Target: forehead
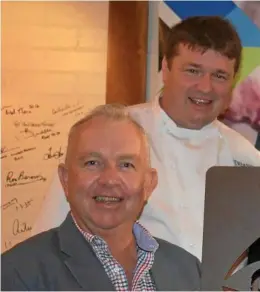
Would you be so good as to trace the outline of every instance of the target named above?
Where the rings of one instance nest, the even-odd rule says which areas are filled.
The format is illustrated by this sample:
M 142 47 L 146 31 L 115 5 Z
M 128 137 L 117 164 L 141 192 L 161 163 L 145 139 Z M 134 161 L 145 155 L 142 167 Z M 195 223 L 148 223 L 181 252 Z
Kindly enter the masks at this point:
M 207 69 L 216 70 L 220 70 L 224 71 L 229 72 L 229 73 L 234 72 L 235 60 L 236 59 L 230 59 L 227 57 L 211 49 L 210 49 L 205 52 L 199 50 L 194 50 L 190 49 L 187 45 L 180 44 L 178 51 L 178 55 L 173 59 L 173 63 L 175 63 L 179 65 L 185 65 L 194 64 L 198 65 Z
M 91 120 L 77 127 L 72 134 L 70 141 L 70 148 L 73 148 L 73 152 L 83 152 L 102 151 L 107 153 L 114 152 L 121 152 L 127 154 L 139 154 L 143 145 L 143 140 L 141 134 L 138 130 L 136 126 L 129 121 L 115 121 L 105 117 L 96 117 Z

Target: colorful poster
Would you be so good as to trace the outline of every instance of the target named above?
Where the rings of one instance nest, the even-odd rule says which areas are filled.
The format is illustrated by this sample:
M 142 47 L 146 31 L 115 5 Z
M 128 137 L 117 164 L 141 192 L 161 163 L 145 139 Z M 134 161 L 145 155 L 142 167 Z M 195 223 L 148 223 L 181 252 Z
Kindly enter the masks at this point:
M 162 88 L 161 67 L 161 63 L 163 52 L 163 39 L 170 27 L 181 20 L 191 16 L 206 15 L 218 15 L 230 20 L 237 30 L 241 39 L 243 47 L 243 56 L 241 69 L 234 88 L 231 104 L 225 115 L 219 118 L 226 124 L 240 133 L 260 150 L 260 1 L 161 1 L 159 4 L 159 62 L 158 71 L 160 88 Z
M 230 20 L 236 29 L 241 39 L 243 48 L 241 68 L 232 93 L 232 100 L 228 109 L 219 119 L 232 128 L 241 134 L 247 139 L 260 151 L 260 1 L 168 1 L 164 0 L 159 3 L 159 45 L 158 84 L 159 86 L 158 91 L 162 89 L 163 85 L 161 73 L 161 63 L 163 56 L 163 40 L 169 29 L 181 20 L 193 16 L 205 15 L 212 16 L 218 15 Z M 245 263 L 244 261 L 241 266 L 237 267 L 240 273 L 234 273 L 238 270 L 232 270 L 232 274 L 229 275 L 229 280 L 231 279 L 239 283 L 244 281 L 241 276 L 251 272 L 252 265 L 247 265 L 247 268 L 241 269 Z M 256 280 L 260 282 L 259 275 L 259 262 L 255 262 L 258 266 L 257 275 L 254 273 Z M 212 253 L 212 246 L 206 246 Z M 230 281 L 229 292 L 233 284 Z M 251 283 L 259 283 L 253 281 L 254 275 Z M 259 240 L 253 244 L 259 244 Z M 215 219 L 219 217 L 216 214 Z M 238 263 L 241 260 L 239 256 Z M 240 276 L 240 280 L 236 278 Z

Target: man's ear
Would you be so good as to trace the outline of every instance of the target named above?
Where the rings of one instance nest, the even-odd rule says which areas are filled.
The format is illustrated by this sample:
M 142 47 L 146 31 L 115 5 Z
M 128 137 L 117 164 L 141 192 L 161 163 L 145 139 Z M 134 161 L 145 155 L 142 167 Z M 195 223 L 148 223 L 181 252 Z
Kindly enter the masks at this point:
M 66 198 L 68 197 L 68 171 L 64 163 L 60 163 L 62 164 L 59 164 L 58 168 L 58 172 L 59 178 L 65 194 Z
M 157 186 L 158 182 L 158 174 L 156 169 L 152 168 L 150 168 L 147 172 L 145 180 L 144 190 L 145 192 L 145 201 L 149 201 L 148 200 L 154 190 Z
M 167 77 L 170 70 L 169 69 L 168 62 L 165 56 L 164 56 L 162 60 L 162 67 L 161 65 L 162 69 L 162 78 L 164 83 L 166 82 L 168 78 Z

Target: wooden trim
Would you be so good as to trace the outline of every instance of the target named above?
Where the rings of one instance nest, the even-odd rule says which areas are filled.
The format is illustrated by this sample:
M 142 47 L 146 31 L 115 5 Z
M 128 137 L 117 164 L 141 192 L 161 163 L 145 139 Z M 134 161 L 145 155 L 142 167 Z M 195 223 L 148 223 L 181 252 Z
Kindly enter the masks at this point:
M 148 1 L 109 1 L 109 8 L 108 41 L 107 66 L 106 99 L 106 103 L 121 103 L 129 105 L 145 102 L 146 92 L 146 75 L 148 28 Z

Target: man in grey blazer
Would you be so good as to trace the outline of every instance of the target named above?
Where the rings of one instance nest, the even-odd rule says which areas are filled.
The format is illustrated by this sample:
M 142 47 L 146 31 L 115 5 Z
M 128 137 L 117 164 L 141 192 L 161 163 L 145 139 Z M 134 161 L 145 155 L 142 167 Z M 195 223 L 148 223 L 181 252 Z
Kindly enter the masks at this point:
M 59 165 L 58 174 L 71 210 L 65 220 L 60 226 L 35 236 L 19 244 L 2 255 L 2 290 L 35 290 L 99 290 L 133 291 L 182 290 L 200 290 L 200 269 L 198 260 L 193 256 L 183 249 L 160 239 L 154 238 L 149 233 L 137 220 L 147 200 L 157 184 L 157 171 L 150 166 L 149 147 L 144 131 L 130 116 L 124 107 L 105 105 L 95 109 L 71 128 L 69 135 L 65 163 Z

